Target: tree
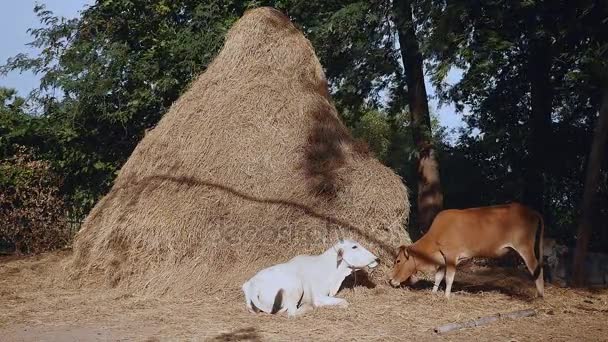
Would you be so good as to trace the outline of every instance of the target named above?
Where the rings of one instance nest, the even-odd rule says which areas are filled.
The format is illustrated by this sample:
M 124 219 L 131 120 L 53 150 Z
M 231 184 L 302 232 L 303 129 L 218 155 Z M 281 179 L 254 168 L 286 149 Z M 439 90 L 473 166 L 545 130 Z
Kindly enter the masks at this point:
M 432 137 L 431 126 L 426 89 L 424 82 L 423 59 L 416 33 L 416 28 L 414 20 L 412 5 L 411 1 L 393 1 L 396 25 L 407 82 L 408 99 L 414 143 L 417 148 L 417 181 L 418 185 L 417 198 L 417 219 L 420 230 L 424 232 L 429 228 L 434 218 L 443 206 L 443 194 L 441 188 L 438 163 Z
M 36 119 L 31 117 L 26 114 L 26 100 L 16 95 L 16 90 L 0 87 L 0 159 L 10 157 L 16 152 L 15 147 L 17 144 L 26 145 L 34 145 L 35 133 Z
M 551 42 L 554 37 L 545 27 L 546 23 L 554 18 L 546 18 L 551 15 L 549 11 L 541 11 L 535 8 L 530 8 L 529 11 L 542 13 L 531 20 L 529 31 L 530 43 L 527 59 L 527 69 L 530 80 L 530 105 L 531 109 L 529 123 L 528 151 L 523 182 L 524 190 L 522 201 L 543 214 L 545 210 L 545 201 L 546 153 L 551 147 L 553 139 L 552 132 L 551 116 L 553 109 L 552 103 L 553 87 L 551 80 L 551 72 L 553 64 L 553 53 L 555 48 Z
M 600 104 L 587 163 L 580 218 L 578 226 L 576 246 L 573 263 L 573 286 L 585 286 L 585 261 L 594 226 L 602 230 L 602 222 L 607 222 L 600 218 L 601 213 L 600 208 L 602 190 L 608 199 L 608 189 L 606 189 L 606 179 L 608 179 L 608 167 L 606 167 L 608 148 L 608 27 L 606 19 L 608 15 L 608 4 L 602 4 L 592 3 L 587 5 L 586 10 L 581 17 L 587 25 L 577 28 L 578 35 L 587 37 L 587 45 L 582 45 L 582 56 L 579 62 L 583 76 L 581 78 L 589 84 L 591 89 L 597 90 Z M 602 237 L 606 237 L 606 229 L 604 225 Z
M 554 19 L 550 17 L 555 9 L 547 3 L 496 1 L 477 3 L 456 0 L 446 7 L 440 6 L 434 10 L 441 14 L 435 14 L 435 26 L 428 27 L 431 53 L 438 62 L 434 67 L 436 84 L 441 87 L 441 82 L 452 65 L 465 68 L 466 72 L 462 81 L 446 94 L 446 98 L 470 105 L 475 113 L 483 113 L 489 117 L 473 117 L 468 122 L 474 127 L 489 126 L 485 133 L 493 132 L 491 138 L 503 145 L 512 142 L 513 152 L 526 152 L 517 163 L 523 172 L 522 191 L 516 196 L 540 212 L 544 210 L 545 174 L 547 152 L 553 141 L 551 124 L 553 85 L 551 81 L 555 48 L 555 28 L 548 24 Z M 451 25 L 455 18 L 460 18 L 461 22 Z M 514 24 L 522 30 L 513 30 Z M 520 122 L 527 125 L 523 131 Z M 500 130 L 500 126 L 511 129 Z M 509 146 L 502 153 L 508 152 Z
M 221 46 L 225 32 L 244 11 L 246 4 L 241 1 L 194 2 L 190 1 L 99 1 L 82 12 L 82 17 L 74 19 L 59 18 L 39 4 L 34 8 L 43 27 L 30 30 L 33 37 L 31 45 L 43 51 L 37 56 L 17 55 L 0 68 L 0 73 L 15 70 L 30 70 L 41 75 L 41 87 L 33 94 L 34 102 L 39 104 L 49 137 L 54 143 L 42 145 L 45 155 L 60 174 L 65 175 L 62 191 L 70 203 L 84 216 L 99 197 L 108 190 L 115 176 L 147 129 L 153 127 L 196 75 L 205 69 Z
M 603 90 L 603 100 L 597 121 L 587 168 L 581 214 L 578 230 L 576 248 L 573 263 L 573 286 L 583 286 L 585 282 L 584 260 L 585 260 L 593 226 L 600 221 L 596 219 L 599 210 L 598 203 L 598 194 L 601 188 L 600 185 L 602 166 L 608 153 L 608 85 Z
M 543 212 L 551 235 L 568 244 L 574 241 L 574 229 L 583 189 L 581 164 L 589 153 L 595 115 L 598 109 L 597 91 L 579 75 L 584 74 L 581 62 L 594 41 L 587 32 L 591 27 L 599 29 L 607 24 L 601 22 L 603 4 L 593 1 L 527 1 L 517 2 L 500 0 L 475 2 L 457 0 L 448 2 L 426 2 L 426 12 L 429 18 L 421 32 L 431 66 L 432 78 L 442 100 L 455 102 L 459 110 L 468 112 L 464 118 L 468 126 L 461 136 L 456 148 L 462 167 L 474 167 L 478 170 L 470 175 L 480 174 L 485 184 L 480 184 L 472 198 L 485 204 L 517 200 L 523 201 Z M 445 82 L 448 71 L 454 66 L 463 70 L 462 80 L 449 87 Z M 446 185 L 446 206 L 472 201 L 467 199 L 455 198 Z M 602 248 L 603 244 L 596 239 L 594 248 Z M 466 184 L 475 181 L 459 180 Z

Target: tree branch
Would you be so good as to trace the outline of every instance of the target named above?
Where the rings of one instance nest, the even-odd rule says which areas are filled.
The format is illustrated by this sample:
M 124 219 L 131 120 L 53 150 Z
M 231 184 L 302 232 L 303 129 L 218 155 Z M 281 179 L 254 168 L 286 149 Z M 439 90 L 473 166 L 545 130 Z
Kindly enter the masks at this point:
M 478 318 L 478 319 L 463 322 L 455 323 L 451 323 L 434 328 L 434 332 L 441 334 L 449 332 L 466 328 L 471 328 L 480 326 L 488 324 L 499 320 L 508 318 L 513 319 L 525 317 L 536 316 L 536 311 L 532 309 L 526 309 L 507 313 L 499 313 L 492 315 Z

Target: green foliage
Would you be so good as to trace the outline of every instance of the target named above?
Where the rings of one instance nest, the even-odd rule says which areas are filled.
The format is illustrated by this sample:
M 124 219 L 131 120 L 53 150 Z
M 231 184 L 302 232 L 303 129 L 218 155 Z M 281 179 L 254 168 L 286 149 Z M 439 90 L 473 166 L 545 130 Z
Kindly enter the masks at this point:
M 392 137 L 392 133 L 390 125 L 385 116 L 377 110 L 370 110 L 362 116 L 359 122 L 355 126 L 353 130 L 355 137 L 362 139 L 366 141 L 377 158 L 381 160 L 386 160 L 389 150 Z
M 81 18 L 71 19 L 58 18 L 42 6 L 34 8 L 43 26 L 30 31 L 34 38 L 32 45 L 43 50 L 39 56 L 19 55 L 11 59 L 0 71 L 31 70 L 42 75 L 41 88 L 33 94 L 36 101 L 42 108 L 45 124 L 49 131 L 45 138 L 53 142 L 40 147 L 59 172 L 66 175 L 63 191 L 71 203 L 86 213 L 92 205 L 109 187 L 117 171 L 126 160 L 146 129 L 154 126 L 195 76 L 205 68 L 222 45 L 224 34 L 244 9 L 244 4 L 234 1 L 218 2 L 166 1 L 126 1 L 99 1 L 84 11 Z
M 31 144 L 32 134 L 32 130 L 35 120 L 31 117 L 25 114 L 25 100 L 17 96 L 15 90 L 4 88 L 0 88 L 0 158 L 6 157 L 15 153 L 14 145 L 18 143 L 25 144 Z
M 395 18 L 390 0 L 341 0 L 335 1 L 272 0 L 236 1 L 99 0 L 75 19 L 58 18 L 41 6 L 35 7 L 42 26 L 31 31 L 34 46 L 42 52 L 38 56 L 17 55 L 0 68 L 0 73 L 16 70 L 31 70 L 42 76 L 41 86 L 27 102 L 8 89 L 0 89 L 0 159 L 9 159 L 16 154 L 16 145 L 28 146 L 37 159 L 49 160 L 51 168 L 64 179 L 59 190 L 71 208 L 72 215 L 83 217 L 95 202 L 108 190 L 115 176 L 145 132 L 155 125 L 197 74 L 204 71 L 222 45 L 226 31 L 246 9 L 269 4 L 287 13 L 311 40 L 326 72 L 336 107 L 356 136 L 366 140 L 378 158 L 397 171 L 414 189 L 416 151 L 406 110 L 405 71 L 400 63 L 401 51 L 396 39 Z M 522 198 L 530 143 L 530 60 L 539 41 L 550 42 L 550 80 L 546 85 L 553 93 L 551 127 L 545 154 L 546 212 L 552 234 L 571 240 L 583 190 L 583 177 L 601 88 L 607 84 L 607 8 L 598 1 L 438 1 L 413 1 L 420 43 L 424 50 L 428 71 L 442 101 L 454 102 L 459 110 L 466 111 L 466 129 L 458 133 L 456 145 L 446 143 L 450 135 L 432 119 L 433 138 L 438 147 L 446 207 L 465 207 L 503 202 Z M 12 167 L 1 176 L 3 187 L 27 184 L 29 171 Z M 465 70 L 461 81 L 451 87 L 445 82 L 448 72 L 455 67 Z

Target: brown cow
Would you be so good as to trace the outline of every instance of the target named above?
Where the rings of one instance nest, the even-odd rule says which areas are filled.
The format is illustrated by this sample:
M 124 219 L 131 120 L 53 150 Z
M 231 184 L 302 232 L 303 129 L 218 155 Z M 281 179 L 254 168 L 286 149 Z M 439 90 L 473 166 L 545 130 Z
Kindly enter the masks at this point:
M 427 233 L 416 242 L 408 246 L 400 246 L 395 261 L 390 285 L 397 286 L 409 279 L 411 283 L 415 282 L 415 276 L 418 271 L 436 271 L 433 292 L 437 292 L 438 287 L 445 275 L 446 281 L 445 295 L 449 298 L 458 262 L 473 257 L 497 258 L 506 254 L 511 247 L 522 257 L 528 269 L 533 276 L 539 296 L 544 297 L 544 284 L 542 268 L 544 222 L 541 215 L 537 212 L 518 203 L 459 210 L 444 210 L 437 215 Z

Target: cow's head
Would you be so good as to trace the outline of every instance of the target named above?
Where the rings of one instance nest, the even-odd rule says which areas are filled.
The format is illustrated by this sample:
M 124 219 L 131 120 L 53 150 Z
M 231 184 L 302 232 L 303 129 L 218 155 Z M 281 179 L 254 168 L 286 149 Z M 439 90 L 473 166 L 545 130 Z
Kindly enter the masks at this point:
M 401 245 L 398 250 L 397 255 L 394 261 L 392 276 L 389 282 L 392 286 L 397 287 L 402 283 L 408 280 L 411 285 L 417 281 L 416 275 L 417 271 L 416 267 L 416 263 L 413 257 L 406 246 Z
M 379 258 L 363 247 L 362 245 L 355 241 L 349 240 L 341 240 L 333 247 L 337 252 L 337 264 L 338 268 L 343 262 L 348 267 L 352 269 L 361 269 L 367 267 L 373 268 L 377 266 L 379 262 Z

